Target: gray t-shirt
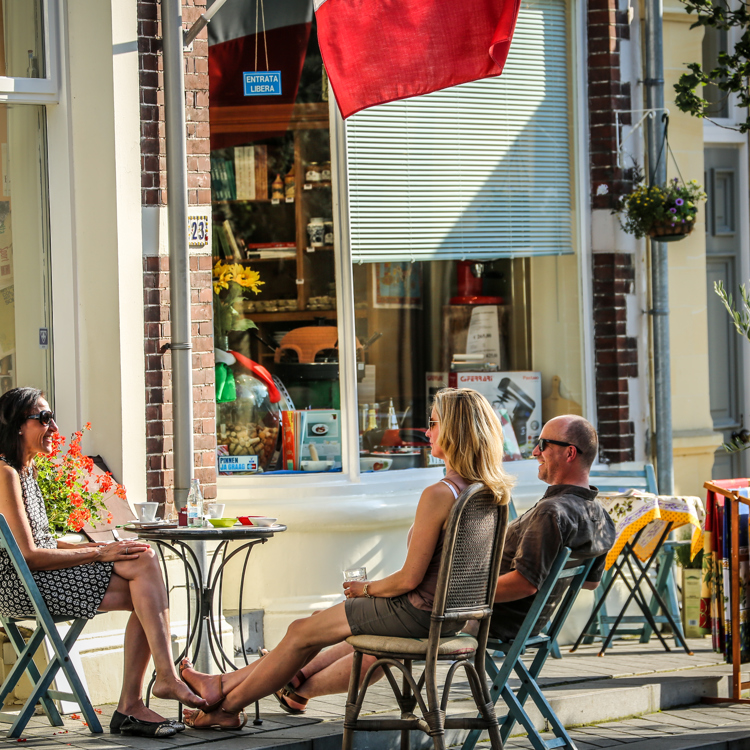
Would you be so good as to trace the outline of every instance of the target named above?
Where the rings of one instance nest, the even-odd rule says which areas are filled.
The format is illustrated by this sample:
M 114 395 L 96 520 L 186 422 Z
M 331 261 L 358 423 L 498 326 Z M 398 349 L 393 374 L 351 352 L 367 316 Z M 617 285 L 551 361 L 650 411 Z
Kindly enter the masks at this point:
M 614 523 L 596 498 L 598 491 L 595 487 L 586 488 L 573 485 L 552 485 L 534 507 L 509 524 L 504 549 L 500 575 L 516 570 L 539 590 L 563 546 L 572 548 L 571 560 L 578 561 L 596 558 L 587 580 L 593 582 L 599 582 L 603 574 L 606 554 L 614 544 L 616 535 Z M 507 639 L 515 636 L 531 606 L 534 595 L 519 600 L 495 604 L 490 631 L 492 636 Z M 563 580 L 554 589 L 532 634 L 540 632 L 562 597 L 570 580 Z

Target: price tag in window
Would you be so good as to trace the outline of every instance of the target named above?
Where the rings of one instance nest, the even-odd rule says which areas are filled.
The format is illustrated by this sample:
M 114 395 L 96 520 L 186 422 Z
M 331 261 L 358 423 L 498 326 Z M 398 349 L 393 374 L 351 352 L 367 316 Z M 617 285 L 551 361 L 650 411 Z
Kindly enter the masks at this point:
M 303 187 L 304 190 L 312 190 L 312 183 L 305 183 Z
M 280 203 L 280 199 L 276 198 L 271 200 L 272 205 L 279 205 Z
M 205 247 L 208 245 L 209 231 L 209 217 L 207 213 L 205 214 L 195 214 L 188 217 L 188 243 L 190 247 Z

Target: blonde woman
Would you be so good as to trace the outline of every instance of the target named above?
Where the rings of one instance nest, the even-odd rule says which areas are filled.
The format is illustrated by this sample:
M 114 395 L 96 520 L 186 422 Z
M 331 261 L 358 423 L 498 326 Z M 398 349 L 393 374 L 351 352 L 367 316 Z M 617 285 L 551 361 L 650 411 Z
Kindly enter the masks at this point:
M 323 647 L 334 646 L 319 657 L 326 668 L 319 673 L 327 681 L 327 692 L 344 692 L 348 683 L 347 653 L 351 651 L 345 641 L 350 635 L 369 634 L 399 637 L 424 637 L 428 635 L 446 524 L 453 505 L 460 492 L 475 482 L 481 482 L 492 490 L 499 505 L 509 502 L 512 481 L 502 468 L 502 431 L 500 423 L 487 400 L 478 392 L 468 389 L 443 389 L 436 395 L 427 432 L 434 456 L 445 461 L 445 478 L 424 490 L 419 502 L 414 523 L 407 537 L 408 552 L 403 568 L 387 577 L 376 581 L 353 581 L 343 583 L 345 601 L 311 617 L 293 622 L 277 647 L 255 663 L 232 673 L 218 676 L 197 673 L 187 661 L 183 662 L 180 675 L 210 705 L 207 711 L 185 711 L 186 723 L 196 728 L 239 728 L 245 724 L 240 717 L 244 707 L 274 693 L 284 708 L 294 714 L 304 710 L 305 697 L 298 694 L 299 683 L 316 668 L 314 661 L 308 664 Z M 451 635 L 460 630 L 461 623 L 448 622 L 444 627 L 444 635 Z M 297 681 L 294 689 L 288 685 L 290 680 Z

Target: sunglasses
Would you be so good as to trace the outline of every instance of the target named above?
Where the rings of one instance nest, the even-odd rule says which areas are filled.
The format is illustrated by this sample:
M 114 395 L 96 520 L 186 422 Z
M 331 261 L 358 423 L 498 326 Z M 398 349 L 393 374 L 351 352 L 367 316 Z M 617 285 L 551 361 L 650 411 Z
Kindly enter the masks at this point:
M 537 447 L 539 447 L 540 452 L 544 452 L 549 444 L 551 444 L 566 447 L 572 447 L 576 448 L 577 452 L 580 453 L 582 452 L 572 443 L 549 439 L 538 438 Z
M 39 413 L 27 416 L 26 419 L 31 419 L 38 420 L 42 426 L 46 426 L 50 424 L 55 419 L 55 415 L 53 411 L 48 410 L 44 410 Z

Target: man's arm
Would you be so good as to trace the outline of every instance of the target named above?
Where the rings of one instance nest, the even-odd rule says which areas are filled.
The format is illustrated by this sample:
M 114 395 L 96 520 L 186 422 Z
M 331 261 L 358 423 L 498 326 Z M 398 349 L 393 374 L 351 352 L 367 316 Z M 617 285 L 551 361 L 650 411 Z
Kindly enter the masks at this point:
M 597 589 L 600 583 L 600 581 L 587 581 L 583 583 L 582 588 L 588 590 L 593 590 Z
M 497 603 L 513 601 L 525 598 L 536 594 L 538 589 L 532 584 L 520 573 L 516 569 L 503 575 L 499 576 L 494 602 Z

